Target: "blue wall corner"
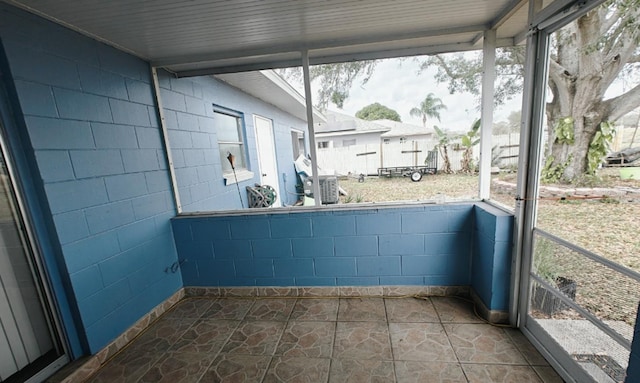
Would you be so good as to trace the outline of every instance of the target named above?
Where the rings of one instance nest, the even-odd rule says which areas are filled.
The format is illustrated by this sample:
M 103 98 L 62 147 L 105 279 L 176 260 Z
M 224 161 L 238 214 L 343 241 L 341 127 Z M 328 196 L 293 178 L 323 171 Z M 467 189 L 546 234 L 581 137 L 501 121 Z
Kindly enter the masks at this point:
M 14 92 L 9 101 L 18 122 L 5 126 L 9 135 L 21 138 L 10 142 L 10 151 L 15 154 L 19 177 L 25 185 L 34 184 L 27 189 L 27 197 L 43 252 L 42 256 L 52 276 L 57 300 L 67 306 L 62 311 L 63 322 L 69 335 L 74 356 L 95 353 L 182 286 L 181 273 L 165 273 L 165 268 L 178 260 L 168 220 L 176 213 L 171 200 L 169 175 L 165 165 L 148 63 L 9 5 L 1 4 L 0 34 L 4 51 L 3 66 Z
M 512 244 L 513 216 L 509 213 L 505 212 L 498 208 L 483 202 L 475 204 L 474 213 L 474 227 L 473 232 L 474 254 L 472 261 L 471 285 L 480 298 L 488 309 L 504 311 L 508 310 L 510 287 Z

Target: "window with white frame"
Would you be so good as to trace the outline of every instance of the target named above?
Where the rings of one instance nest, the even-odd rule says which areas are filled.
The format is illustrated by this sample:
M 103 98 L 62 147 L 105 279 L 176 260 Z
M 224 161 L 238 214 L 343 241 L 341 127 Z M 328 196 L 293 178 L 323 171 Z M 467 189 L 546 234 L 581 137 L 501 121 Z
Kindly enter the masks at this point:
M 247 164 L 243 135 L 243 128 L 244 124 L 243 117 L 241 113 L 214 106 L 214 114 L 215 126 L 219 148 L 223 174 L 232 173 L 233 169 L 228 157 L 230 153 L 233 157 L 234 165 L 236 172 L 247 170 Z
M 329 148 L 329 141 L 318 141 L 317 144 L 318 148 L 320 149 Z
M 293 155 L 294 160 L 298 158 L 301 155 L 305 156 L 305 135 L 303 131 L 293 130 L 291 132 L 292 145 Z

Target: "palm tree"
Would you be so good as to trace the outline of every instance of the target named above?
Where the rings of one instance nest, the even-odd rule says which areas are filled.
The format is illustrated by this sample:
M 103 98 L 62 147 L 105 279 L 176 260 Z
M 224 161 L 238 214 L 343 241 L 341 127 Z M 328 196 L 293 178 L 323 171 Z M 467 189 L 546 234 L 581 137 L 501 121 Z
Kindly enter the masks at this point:
M 410 115 L 416 117 L 422 117 L 423 126 L 426 127 L 427 117 L 436 118 L 440 121 L 440 110 L 446 110 L 447 108 L 442 102 L 442 100 L 434 95 L 433 93 L 429 93 L 424 100 L 420 103 L 419 107 L 415 107 L 410 110 Z

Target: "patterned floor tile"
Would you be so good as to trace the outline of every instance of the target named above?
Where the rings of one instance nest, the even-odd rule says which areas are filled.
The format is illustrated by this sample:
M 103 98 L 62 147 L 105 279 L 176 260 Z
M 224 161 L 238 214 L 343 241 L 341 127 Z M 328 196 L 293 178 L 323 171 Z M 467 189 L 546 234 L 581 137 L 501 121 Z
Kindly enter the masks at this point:
M 146 353 L 122 353 L 118 355 L 112 360 L 103 366 L 95 375 L 90 378 L 87 382 L 92 383 L 131 382 L 135 382 L 142 376 L 162 357 L 164 353 L 158 352 L 148 352 Z
M 329 374 L 330 359 L 322 358 L 308 358 L 286 357 L 274 357 L 262 383 L 286 383 L 290 382 L 301 383 L 313 383 L 326 382 Z
M 490 364 L 491 365 L 475 364 L 461 364 L 469 383 L 543 383 L 541 381 L 533 369 L 529 366 L 513 366 Z
M 200 319 L 189 328 L 175 344 L 171 348 L 174 352 L 197 353 L 217 353 L 222 347 L 236 328 L 238 327 L 240 321 L 222 320 Z
M 275 299 L 271 299 L 257 300 L 245 317 L 245 320 L 281 321 L 285 321 L 288 320 L 290 313 L 295 305 L 296 299 Z
M 548 362 L 544 358 L 522 333 L 518 329 L 510 328 L 505 328 L 504 331 L 510 338 L 514 344 L 521 352 L 529 364 L 533 366 L 549 366 Z
M 261 382 L 267 370 L 270 363 L 271 357 L 265 356 L 223 354 L 217 357 L 199 381 L 203 383 L 252 383 Z
M 188 298 L 183 300 L 177 304 L 170 310 L 166 313 L 166 317 L 173 318 L 200 318 L 209 308 L 213 302 L 213 299 Z
M 533 368 L 544 383 L 564 383 L 564 381 L 552 367 L 548 366 L 533 366 Z
M 329 377 L 329 383 L 391 383 L 395 382 L 394 366 L 392 361 L 372 360 L 335 359 L 334 359 L 332 359 Z
M 457 363 L 433 362 L 399 361 L 395 361 L 395 367 L 396 375 L 398 383 L 416 383 L 420 382 L 449 383 L 467 383 L 467 380 L 460 365 Z
M 135 381 L 148 371 L 150 367 L 160 359 L 182 335 L 198 319 L 188 318 L 175 318 L 164 316 L 153 324 L 137 338 L 128 345 L 114 358 L 106 364 L 88 381 L 95 382 Z
M 443 324 L 445 330 L 453 347 L 455 353 L 461 362 L 486 363 L 521 364 L 528 364 L 523 356 L 502 329 L 486 324 Z
M 290 321 L 287 325 L 276 350 L 277 355 L 296 357 L 330 358 L 332 353 L 336 322 L 322 322 Z
M 450 322 L 455 323 L 484 323 L 475 315 L 474 310 L 473 303 L 460 298 L 450 297 L 432 297 L 430 298 L 434 305 L 441 322 L 446 323 Z
M 385 310 L 384 301 L 382 298 L 344 298 L 339 300 L 338 321 L 381 321 L 386 322 L 387 319 Z
M 395 382 L 465 382 L 465 376 L 472 382 L 534 382 L 554 383 L 563 381 L 519 330 L 493 327 L 480 322 L 473 313 L 472 305 L 460 299 L 436 297 L 426 301 L 411 299 L 368 298 L 315 299 L 185 299 L 151 326 L 90 378 L 88 382 L 263 382 Z
M 194 318 L 173 318 L 164 316 L 151 326 L 128 346 L 121 352 L 126 354 L 129 353 L 133 355 L 148 353 L 152 352 L 159 353 L 168 351 L 173 344 L 198 320 Z
M 337 318 L 337 314 L 339 302 L 338 299 L 298 299 L 290 317 L 291 320 L 303 321 L 307 320 L 310 321 L 335 321 Z
M 193 383 L 197 382 L 210 365 L 215 358 L 215 354 L 199 353 L 171 352 L 166 354 L 156 363 L 151 368 L 138 382 L 161 383 Z
M 363 359 L 373 359 L 388 360 L 392 359 L 388 328 L 387 324 L 383 322 L 337 322 L 336 337 L 334 346 L 333 357 L 338 358 Z
M 384 299 L 389 322 L 439 322 L 438 316 L 430 300 L 417 299 L 413 298 L 404 298 L 400 299 Z
M 216 299 L 202 317 L 208 319 L 219 319 L 242 320 L 256 300 L 251 299 L 240 299 L 227 298 L 223 299 Z
M 428 361 L 458 362 L 452 348 L 441 324 L 437 323 L 390 323 L 389 326 L 394 359 L 399 360 Z
M 286 323 L 273 321 L 249 321 L 242 322 L 239 326 L 233 333 L 221 352 L 226 353 L 257 355 L 273 355 Z

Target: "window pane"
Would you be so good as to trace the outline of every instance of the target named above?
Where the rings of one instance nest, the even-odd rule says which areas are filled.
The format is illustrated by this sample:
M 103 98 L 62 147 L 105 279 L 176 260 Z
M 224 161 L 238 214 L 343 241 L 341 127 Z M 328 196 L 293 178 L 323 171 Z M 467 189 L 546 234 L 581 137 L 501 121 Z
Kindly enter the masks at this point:
M 491 192 L 490 196 L 491 200 L 495 201 L 512 210 L 515 209 L 517 180 L 518 161 L 520 152 L 519 148 L 520 136 L 521 110 L 514 110 L 506 114 L 504 109 L 498 109 L 496 112 L 495 122 L 493 126 L 491 166 L 492 167 L 491 184 Z M 521 103 L 521 92 L 513 98 L 517 103 Z
M 633 112 L 619 118 L 607 110 L 597 109 L 602 103 L 615 97 L 630 99 L 632 89 L 640 85 L 639 66 L 633 61 L 621 63 L 612 74 L 618 74 L 613 81 L 596 78 L 593 83 L 589 80 L 591 73 L 585 63 L 597 63 L 597 67 L 604 67 L 610 56 L 597 50 L 592 52 L 591 47 L 600 46 L 616 46 L 617 37 L 612 31 L 584 42 L 586 48 L 576 48 L 566 42 L 567 36 L 574 36 L 577 28 L 582 28 L 583 18 L 556 31 L 551 38 L 549 61 L 548 87 L 545 114 L 543 166 L 539 175 L 540 182 L 537 226 L 542 229 L 621 265 L 640 271 L 640 262 L 637 255 L 640 251 L 640 242 L 636 234 L 640 229 L 640 205 L 637 198 L 632 197 L 640 188 L 640 180 L 634 177 L 628 178 L 624 176 L 631 168 L 620 160 L 633 151 L 637 119 Z M 567 65 L 576 65 L 576 81 L 569 84 L 559 81 Z M 566 89 L 577 89 L 568 100 L 570 105 L 576 105 L 566 111 L 559 106 L 566 103 L 564 96 Z M 609 4 L 605 3 L 592 12 L 600 14 L 612 12 Z M 630 36 L 637 32 L 635 27 L 624 27 L 622 36 Z M 592 91 L 593 87 L 605 87 L 606 91 Z M 572 55 L 558 54 L 563 48 Z M 625 126 L 629 126 L 629 130 L 625 133 Z M 631 163 L 635 157 L 628 157 Z M 627 22 L 626 16 L 621 22 Z
M 232 171 L 231 165 L 227 157 L 230 152 L 234 157 L 234 165 L 236 170 L 239 169 L 246 168 L 245 160 L 244 159 L 243 146 L 240 144 L 220 144 L 220 154 L 223 172 L 227 173 Z
M 293 158 L 294 160 L 298 158 L 300 155 L 304 155 L 305 149 L 304 137 L 304 133 L 303 132 L 295 131 L 291 131 L 292 142 Z
M 215 122 L 216 130 L 218 141 L 223 142 L 242 142 L 240 131 L 240 118 L 233 116 L 221 113 L 215 112 Z

